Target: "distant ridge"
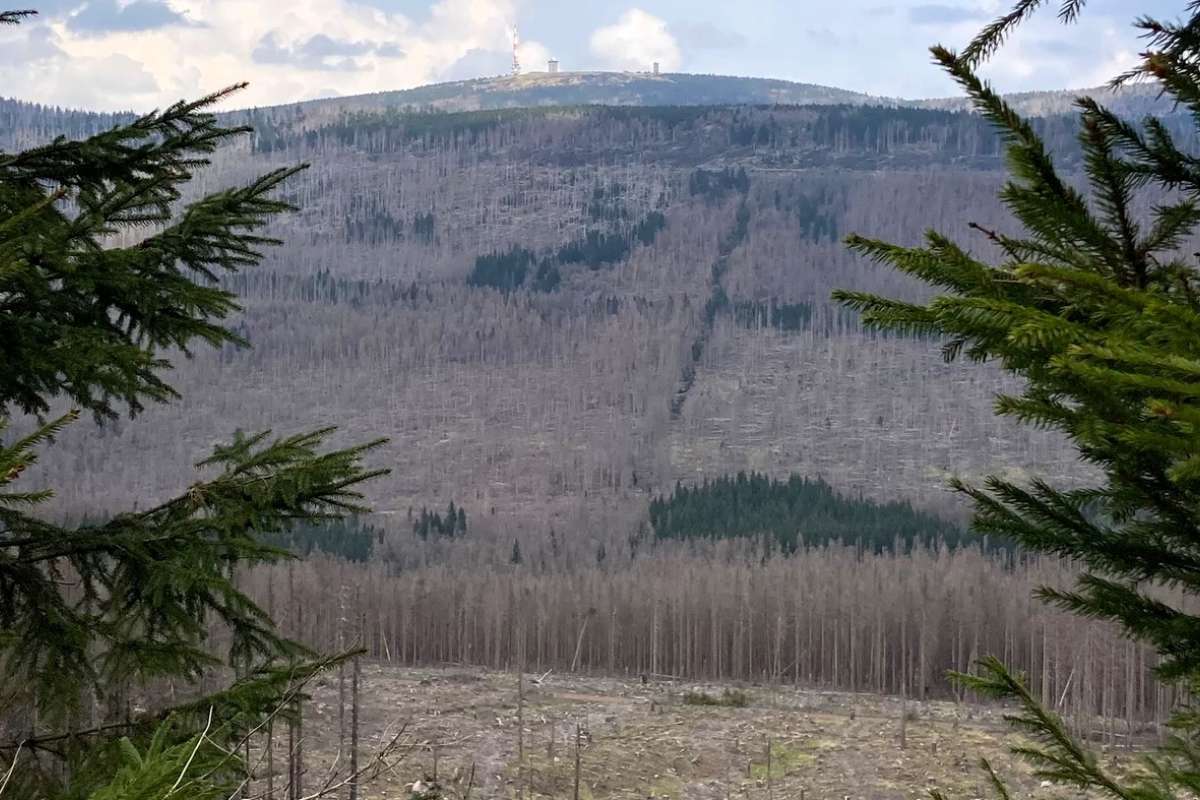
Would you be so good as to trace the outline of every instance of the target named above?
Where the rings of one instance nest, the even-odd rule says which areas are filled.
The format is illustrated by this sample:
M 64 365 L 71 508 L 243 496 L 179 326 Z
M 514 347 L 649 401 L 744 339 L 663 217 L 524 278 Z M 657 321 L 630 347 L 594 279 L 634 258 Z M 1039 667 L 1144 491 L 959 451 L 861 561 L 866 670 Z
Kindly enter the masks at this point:
M 1172 101 L 1161 96 L 1160 91 L 1156 86 L 1144 84 L 1134 84 L 1115 90 L 1108 87 L 1026 92 L 1005 95 L 1005 100 L 1020 113 L 1027 116 L 1048 116 L 1074 112 L 1076 99 L 1082 96 L 1092 97 L 1121 116 L 1137 118 L 1150 114 L 1162 116 L 1177 113 Z M 940 110 L 963 111 L 973 110 L 969 99 L 965 97 L 952 97 L 907 101 L 901 101 L 906 105 Z
M 625 106 L 895 104 L 895 101 L 833 87 L 776 79 L 675 73 L 663 74 L 620 72 L 583 72 L 535 73 L 521 75 L 481 78 L 422 86 L 411 89 L 315 100 L 292 104 L 303 108 L 318 105 L 337 105 L 349 111 L 411 106 L 417 109 L 456 112 L 526 107 L 600 105 Z
M 876 106 L 971 112 L 971 102 L 965 97 L 918 99 L 887 98 L 823 85 L 764 78 L 675 73 L 661 74 L 622 72 L 535 72 L 516 76 L 489 77 L 427 85 L 409 89 L 277 104 L 228 112 L 235 120 L 244 121 L 247 112 L 266 112 L 273 118 L 291 119 L 302 127 L 357 112 L 374 113 L 391 109 L 455 113 L 526 108 L 598 106 L 631 107 L 664 106 Z M 129 112 L 116 114 L 69 110 L 0 97 L 0 148 L 43 140 L 53 134 L 86 135 L 132 117 Z M 1167 116 L 1180 113 L 1152 85 L 1134 85 L 1117 90 L 1101 87 L 1087 89 L 1025 92 L 1005 96 L 1018 112 L 1033 118 L 1072 113 L 1075 99 L 1081 95 L 1093 96 L 1122 116 L 1136 119 L 1148 114 Z M 12 136 L 19 129 L 24 137 Z
M 317 112 L 321 116 L 343 112 L 376 111 L 393 108 L 427 111 L 462 112 L 526 108 L 599 105 L 603 106 L 868 105 L 962 111 L 972 111 L 970 100 L 964 97 L 904 99 L 879 96 L 822 85 L 766 78 L 680 73 L 660 74 L 624 72 L 536 72 L 515 76 L 488 77 L 434 84 L 408 89 L 342 97 L 332 97 L 286 104 L 278 107 Z M 1084 95 L 1094 97 L 1123 116 L 1168 115 L 1176 111 L 1171 103 L 1161 98 L 1156 86 L 1134 85 L 1115 90 L 1105 87 L 1016 93 L 1004 96 L 1020 113 L 1029 116 L 1051 116 L 1073 112 L 1075 98 Z

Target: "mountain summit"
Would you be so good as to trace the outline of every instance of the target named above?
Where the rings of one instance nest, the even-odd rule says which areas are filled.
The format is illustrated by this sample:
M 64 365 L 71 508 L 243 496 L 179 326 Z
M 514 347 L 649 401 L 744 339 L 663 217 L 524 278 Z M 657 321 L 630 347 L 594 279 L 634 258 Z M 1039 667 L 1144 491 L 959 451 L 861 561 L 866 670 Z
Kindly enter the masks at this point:
M 421 109 L 445 111 L 468 111 L 523 107 L 598 105 L 631 106 L 718 105 L 890 104 L 894 102 L 862 93 L 825 86 L 774 79 L 692 74 L 664 74 L 621 72 L 532 72 L 520 75 L 479 78 L 351 97 L 309 101 L 313 103 L 344 102 L 347 110 L 366 110 L 384 107 L 413 106 Z

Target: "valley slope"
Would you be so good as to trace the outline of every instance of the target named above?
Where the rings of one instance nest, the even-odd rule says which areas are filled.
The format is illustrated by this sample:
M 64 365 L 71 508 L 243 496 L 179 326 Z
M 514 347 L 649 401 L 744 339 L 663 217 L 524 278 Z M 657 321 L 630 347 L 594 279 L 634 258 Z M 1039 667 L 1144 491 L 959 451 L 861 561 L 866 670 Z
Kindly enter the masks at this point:
M 221 151 L 194 190 L 208 192 L 300 160 L 312 165 L 289 184 L 287 196 L 302 208 L 272 231 L 285 241 L 261 268 L 226 281 L 245 301 L 236 327 L 254 346 L 178 358 L 174 381 L 184 400 L 105 427 L 81 421 L 47 452 L 39 468 L 59 489 L 58 510 L 82 514 L 146 504 L 193 481 L 192 465 L 236 429 L 288 432 L 336 424 L 343 442 L 390 436 L 382 460 L 395 471 L 374 485 L 371 499 L 386 515 L 454 501 L 499 527 L 538 530 L 554 527 L 614 538 L 642 523 L 651 496 L 675 485 L 743 470 L 822 477 L 842 492 L 884 499 L 909 498 L 920 506 L 957 516 L 961 509 L 943 487 L 947 476 L 995 470 L 1063 478 L 1081 474 L 1070 450 L 1057 438 L 993 418 L 992 396 L 1012 384 L 988 367 L 943 363 L 936 342 L 872 335 L 828 299 L 836 286 L 920 299 L 922 288 L 847 253 L 840 240 L 850 231 L 913 244 L 930 224 L 983 254 L 990 246 L 968 223 L 1011 229 L 995 194 L 1003 178 L 999 141 L 978 116 L 944 109 L 880 106 L 828 89 L 829 106 L 564 106 L 425 113 L 398 105 L 487 106 L 465 94 L 448 100 L 378 96 L 237 112 L 229 118 L 255 124 L 254 138 Z M 0 109 L 5 149 L 43 139 L 54 130 L 83 131 L 112 121 L 9 103 Z M 1054 114 L 1036 119 L 1068 173 L 1079 167 L 1072 119 Z

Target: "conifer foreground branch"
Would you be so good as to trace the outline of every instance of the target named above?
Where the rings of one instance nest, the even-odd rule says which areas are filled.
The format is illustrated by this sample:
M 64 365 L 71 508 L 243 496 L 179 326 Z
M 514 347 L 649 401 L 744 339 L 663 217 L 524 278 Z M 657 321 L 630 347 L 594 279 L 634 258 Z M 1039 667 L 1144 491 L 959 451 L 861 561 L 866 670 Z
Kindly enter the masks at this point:
M 239 307 L 236 296 L 221 287 L 221 277 L 258 265 L 275 239 L 266 231 L 275 217 L 294 208 L 277 193 L 304 165 L 273 170 L 250 182 L 185 203 L 184 187 L 215 151 L 250 129 L 220 125 L 211 108 L 242 87 L 234 86 L 195 101 L 178 103 L 78 142 L 62 138 L 17 154 L 0 153 L 0 543 L 0 669 L 8 695 L 0 712 L 25 718 L 12 741 L 0 742 L 1 791 L 13 796 L 105 800 L 230 797 L 247 778 L 242 754 L 275 716 L 298 717 L 305 684 L 355 653 L 323 657 L 285 636 L 237 583 L 240 568 L 293 557 L 267 541 L 288 526 L 365 511 L 362 484 L 387 472 L 364 463 L 384 440 L 335 449 L 333 426 L 294 436 L 237 435 L 196 466 L 210 473 L 178 495 L 149 509 L 73 525 L 53 520 L 51 475 L 28 487 L 40 452 L 86 411 L 102 422 L 177 396 L 165 377 L 174 354 L 190 355 L 195 345 L 247 344 L 224 323 Z M 131 709 L 130 692 L 154 681 L 170 683 L 172 700 L 148 709 Z M 242 677 L 222 690 L 200 689 L 229 670 Z M 40 418 L 64 400 L 79 409 L 47 421 Z M 208 634 L 215 629 L 228 638 L 228 652 L 215 653 Z M 0 12 L 0 24 L 16 24 L 33 12 Z M 39 415 L 15 425 L 7 417 L 16 411 Z M 86 701 L 95 724 L 79 724 Z M 135 245 L 110 247 L 119 232 Z M 174 702 L 175 686 L 195 696 Z
M 1179 150 L 1163 123 L 1152 118 L 1133 124 L 1088 97 L 1077 100 L 1086 192 L 1060 174 L 1050 152 L 1031 124 L 974 72 L 1014 29 L 1045 4 L 1042 0 L 1018 0 L 1009 12 L 986 27 L 961 54 L 940 46 L 932 49 L 934 59 L 959 84 L 1005 142 L 1010 176 L 999 195 L 1022 231 L 1016 235 L 973 221 L 970 228 L 984 236 L 982 255 L 975 255 L 931 231 L 921 247 L 901 247 L 857 236 L 849 238 L 849 248 L 941 291 L 927 303 L 906 303 L 861 292 L 837 291 L 834 297 L 859 312 L 866 327 L 942 337 L 944 356 L 994 362 L 1022 381 L 1020 393 L 996 397 L 996 413 L 1062 434 L 1103 477 L 1095 486 L 1064 488 L 1039 479 L 1019 482 L 995 475 L 978 485 L 955 479 L 951 485 L 975 504 L 974 531 L 1015 541 L 1027 550 L 1069 558 L 1082 569 L 1074 587 L 1042 588 L 1040 598 L 1081 616 L 1111 621 L 1158 651 L 1157 677 L 1200 689 L 1200 617 L 1194 610 L 1200 585 L 1200 309 L 1196 255 L 1182 252 L 1200 223 L 1200 157 Z M 1146 777 L 1118 781 L 998 660 L 984 659 L 976 676 L 959 676 L 968 688 L 1018 707 L 1007 719 L 1035 742 L 1015 749 L 1047 780 L 1099 792 L 1105 796 L 1146 800 L 1193 796 L 1198 785 L 1200 716 L 1184 708 L 1172 720 L 1178 736 L 1146 760 Z M 1117 80 L 1148 77 L 1200 120 L 1200 2 L 1190 2 L 1186 21 L 1166 24 L 1144 17 L 1136 23 L 1150 41 L 1138 67 Z M 1083 10 L 1084 0 L 1063 0 L 1058 16 L 1069 23 Z M 988 779 L 1001 797 L 1008 796 L 1001 778 L 985 763 Z M 1164 601 L 1163 587 L 1177 590 L 1175 602 Z M 1150 213 L 1139 212 L 1139 198 L 1149 196 Z

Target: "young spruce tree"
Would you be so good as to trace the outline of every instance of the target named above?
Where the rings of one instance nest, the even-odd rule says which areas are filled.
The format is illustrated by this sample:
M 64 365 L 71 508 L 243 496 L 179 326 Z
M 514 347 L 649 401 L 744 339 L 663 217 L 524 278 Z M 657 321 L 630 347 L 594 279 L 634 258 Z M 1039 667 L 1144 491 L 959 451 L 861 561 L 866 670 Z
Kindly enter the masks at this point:
M 339 450 L 324 447 L 332 428 L 273 440 L 269 433 L 238 435 L 199 464 L 209 473 L 179 495 L 152 508 L 71 527 L 31 513 L 52 491 L 21 486 L 23 476 L 55 434 L 85 411 L 102 420 L 176 397 L 165 377 L 172 355 L 199 345 L 242 344 L 223 323 L 238 307 L 235 296 L 219 287 L 220 276 L 256 265 L 273 240 L 260 232 L 274 216 L 291 208 L 272 194 L 301 167 L 276 170 L 246 185 L 181 204 L 181 189 L 214 150 L 247 130 L 220 126 L 208 109 L 238 87 L 192 102 L 182 102 L 80 142 L 61 139 L 25 152 L 0 155 L 0 715 L 29 707 L 28 726 L 0 744 L 0 792 L 10 797 L 77 798 L 230 797 L 245 768 L 237 759 L 239 737 L 290 704 L 309 678 L 338 659 L 319 659 L 280 634 L 264 611 L 237 588 L 234 570 L 288 556 L 262 538 L 292 523 L 359 510 L 359 484 L 383 472 L 364 467 L 363 456 L 380 442 Z M 89 728 L 80 724 L 85 697 L 109 702 L 131 684 L 167 678 L 187 683 L 225 663 L 244 676 L 227 689 L 177 708 Z M 211 652 L 205 640 L 214 621 L 228 629 L 230 648 L 224 655 Z M 37 422 L 25 436 L 1 435 L 15 412 Z M 141 241 L 123 248 L 108 245 L 119 232 L 139 232 Z M 31 11 L 0 14 L 0 24 L 14 24 Z
M 1018 24 L 1044 4 L 1041 0 L 1024 0 L 981 33 L 961 54 L 936 46 L 933 57 L 968 92 L 979 112 L 995 123 L 1006 142 L 1011 177 L 1000 194 L 1022 231 L 1015 233 L 975 224 L 986 259 L 931 231 L 923 247 L 905 248 L 856 236 L 848 241 L 854 250 L 916 277 L 943 292 L 924 305 L 842 291 L 835 296 L 861 312 L 866 326 L 944 337 L 944 357 L 992 361 L 1025 380 L 1021 394 L 996 398 L 997 413 L 1063 433 L 1104 477 L 1086 489 L 1062 489 L 1040 479 L 1024 486 L 993 476 L 981 486 L 954 484 L 975 502 L 975 529 L 1015 540 L 1031 551 L 1067 555 L 1083 568 L 1075 587 L 1043 589 L 1044 599 L 1081 615 L 1110 620 L 1159 651 L 1159 678 L 1200 687 L 1200 617 L 1193 612 L 1200 589 L 1200 276 L 1189 248 L 1200 216 L 1200 157 L 1179 150 L 1164 124 L 1150 117 L 1134 125 L 1088 97 L 1077 100 L 1087 191 L 1082 193 L 1062 174 L 1032 128 L 974 72 Z M 965 679 L 976 689 L 1019 702 L 1011 720 L 1041 743 L 1020 752 L 1032 759 L 1044 777 L 1121 798 L 1194 797 L 1200 785 L 1200 715 L 1182 709 L 1174 720 L 1177 735 L 1134 782 L 1116 780 L 997 660 L 987 660 L 978 676 Z M 1139 67 L 1116 81 L 1145 78 L 1157 81 L 1165 94 L 1200 121 L 1200 2 L 1192 2 L 1184 22 L 1137 21 L 1150 42 Z M 1083 0 L 1064 0 L 1059 16 L 1069 23 L 1082 10 Z M 1133 210 L 1136 194 L 1148 191 L 1155 205 L 1147 216 Z M 1161 587 L 1172 587 L 1181 603 L 1167 602 Z

